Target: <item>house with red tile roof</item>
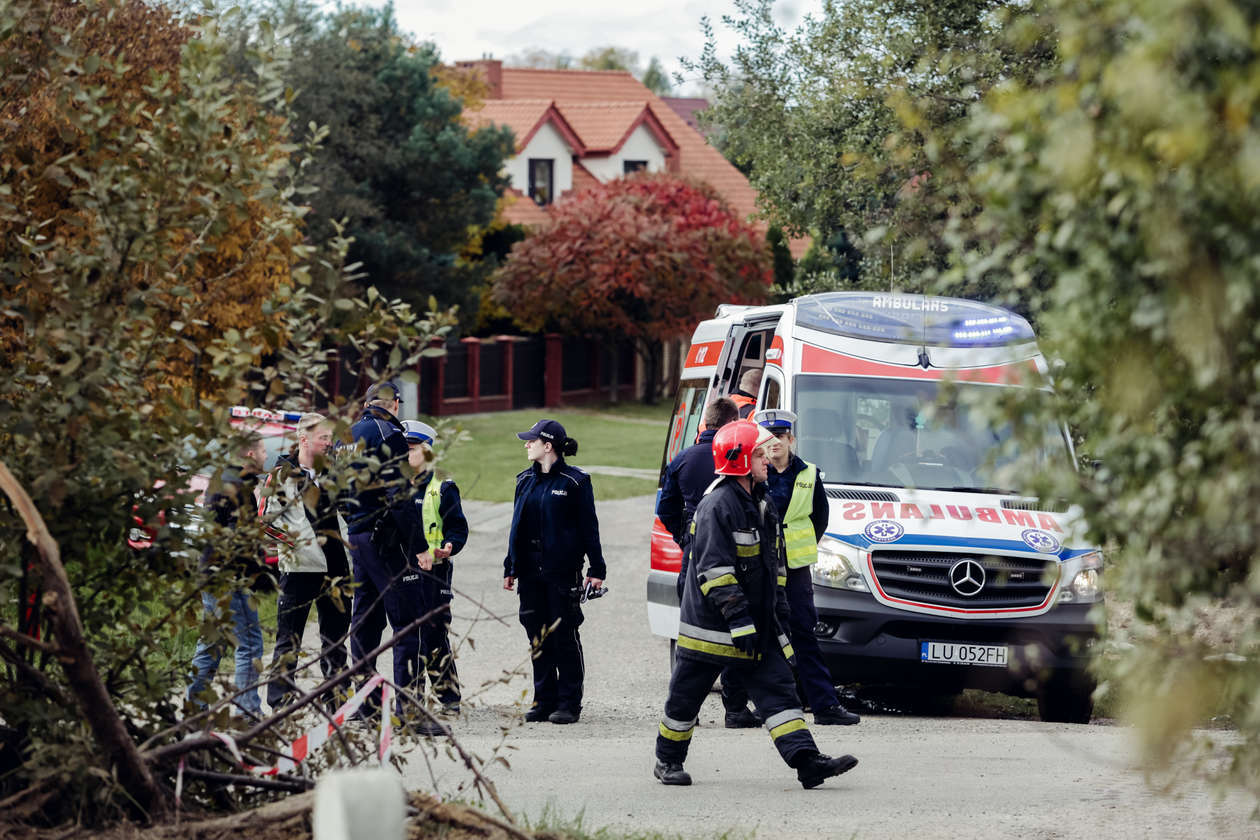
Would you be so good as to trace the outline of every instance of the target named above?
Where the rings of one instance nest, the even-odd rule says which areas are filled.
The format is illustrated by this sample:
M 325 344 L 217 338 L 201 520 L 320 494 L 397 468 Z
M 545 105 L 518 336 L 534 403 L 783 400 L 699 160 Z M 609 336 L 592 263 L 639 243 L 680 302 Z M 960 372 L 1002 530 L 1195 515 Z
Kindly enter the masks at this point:
M 745 177 L 689 123 L 686 117 L 625 71 L 583 71 L 504 67 L 499 60 L 479 60 L 456 65 L 481 76 L 487 90 L 480 109 L 465 111 L 464 119 L 474 127 L 491 124 L 510 127 L 517 137 L 516 156 L 506 164 L 514 195 L 519 198 L 505 212 L 510 222 L 533 225 L 546 218 L 545 207 L 585 185 L 604 182 L 638 170 L 675 172 L 710 184 L 743 218 L 757 213 L 757 194 Z M 799 257 L 808 241 L 792 242 L 792 252 Z

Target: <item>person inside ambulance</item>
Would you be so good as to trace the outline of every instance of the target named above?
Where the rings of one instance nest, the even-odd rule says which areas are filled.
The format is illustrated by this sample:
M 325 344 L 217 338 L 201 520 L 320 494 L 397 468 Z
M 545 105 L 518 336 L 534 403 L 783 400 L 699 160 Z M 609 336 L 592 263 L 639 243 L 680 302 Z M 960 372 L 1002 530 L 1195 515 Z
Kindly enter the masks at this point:
M 784 589 L 786 568 L 780 525 L 774 505 L 768 503 L 765 481 L 767 474 L 766 443 L 775 439 L 768 431 L 747 420 L 731 422 L 719 430 L 712 443 L 715 472 L 721 475 L 698 504 L 693 521 L 692 552 L 681 608 L 677 653 L 656 741 L 654 776 L 665 785 L 691 785 L 692 778 L 683 768 L 702 705 L 718 675 L 728 666 L 740 667 L 745 686 L 765 720 L 764 724 L 784 763 L 796 770 L 799 783 L 808 790 L 853 768 L 858 762 L 851 754 L 834 758 L 820 753 L 804 719 L 792 673 L 793 649 L 785 633 L 789 613 Z
M 729 398 L 736 404 L 740 419 L 747 419 L 755 409 L 757 393 L 760 387 L 763 372 L 761 368 L 746 369 L 740 379 L 738 387 L 729 394 Z
M 447 607 L 420 627 L 420 655 L 423 674 L 417 673 L 416 689 L 422 693 L 426 677 L 429 690 L 436 696 L 443 714 L 449 716 L 459 715 L 461 694 L 449 636 L 453 565 L 450 559 L 465 546 L 468 535 L 468 524 L 463 512 L 458 488 L 453 480 L 434 481 L 432 445 L 437 435 L 432 426 L 416 420 L 403 421 L 404 436 L 408 444 L 408 462 L 414 471 L 412 499 L 424 528 L 426 542 L 432 549 L 432 568 L 420 573 L 417 589 L 420 597 L 419 614 L 423 616 L 441 608 Z
M 829 504 L 824 491 L 823 476 L 816 466 L 806 462 L 795 454 L 795 413 L 785 409 L 770 409 L 754 413 L 753 420 L 775 437 L 766 447 L 770 462 L 767 473 L 767 489 L 782 522 L 787 566 L 785 591 L 790 612 L 788 631 L 797 659 L 797 676 L 806 706 L 812 708 L 816 725 L 850 725 L 859 723 L 860 717 L 841 705 L 814 631 L 818 618 L 815 606 L 810 566 L 817 562 L 817 544 L 826 530 L 829 516 Z

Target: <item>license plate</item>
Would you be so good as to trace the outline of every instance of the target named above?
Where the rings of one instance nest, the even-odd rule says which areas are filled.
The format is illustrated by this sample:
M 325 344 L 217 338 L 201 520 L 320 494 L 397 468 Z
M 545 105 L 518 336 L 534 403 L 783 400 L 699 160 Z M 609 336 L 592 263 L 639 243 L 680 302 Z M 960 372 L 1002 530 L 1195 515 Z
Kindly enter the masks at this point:
M 1007 667 L 1009 652 L 1008 646 L 996 645 L 980 645 L 945 642 L 923 641 L 921 645 L 921 662 L 1002 667 Z

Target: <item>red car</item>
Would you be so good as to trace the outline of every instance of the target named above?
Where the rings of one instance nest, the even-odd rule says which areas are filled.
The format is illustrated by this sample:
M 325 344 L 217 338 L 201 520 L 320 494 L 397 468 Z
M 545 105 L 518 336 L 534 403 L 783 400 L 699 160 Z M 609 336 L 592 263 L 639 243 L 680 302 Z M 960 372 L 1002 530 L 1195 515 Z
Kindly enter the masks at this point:
M 265 466 L 269 470 L 275 463 L 278 456 L 296 443 L 296 428 L 302 412 L 286 411 L 275 411 L 259 408 L 251 409 L 245 406 L 235 406 L 230 410 L 231 422 L 234 427 L 250 427 L 263 437 L 267 452 Z M 146 523 L 134 506 L 133 511 L 133 525 L 128 536 L 128 545 L 135 550 L 145 550 L 151 548 L 158 529 L 166 523 L 165 511 L 158 510 L 155 522 Z M 199 471 L 189 480 L 189 489 L 198 492 L 193 503 L 199 509 L 204 503 L 204 494 L 210 482 L 210 475 Z M 275 551 L 268 551 L 267 562 L 276 563 Z M 166 482 L 159 481 L 154 484 L 154 490 L 159 490 Z

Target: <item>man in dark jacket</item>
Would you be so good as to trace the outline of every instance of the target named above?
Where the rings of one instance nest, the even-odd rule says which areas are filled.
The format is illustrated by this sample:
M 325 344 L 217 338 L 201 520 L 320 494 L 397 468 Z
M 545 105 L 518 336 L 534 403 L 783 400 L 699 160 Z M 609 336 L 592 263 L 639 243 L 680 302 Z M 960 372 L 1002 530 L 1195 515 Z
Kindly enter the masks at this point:
M 817 544 L 827 529 L 830 507 L 823 488 L 823 477 L 815 465 L 807 463 L 794 453 L 795 439 L 793 431 L 796 413 L 784 409 L 768 409 L 754 413 L 753 420 L 771 432 L 776 440 L 766 445 L 770 458 L 767 487 L 783 525 L 787 566 L 786 592 L 791 618 L 787 629 L 797 656 L 797 672 L 803 696 L 812 710 L 816 725 L 850 725 L 859 723 L 860 717 L 841 706 L 831 675 L 814 633 L 817 617 L 810 566 L 817 562 Z
M 682 550 L 682 561 L 677 582 L 677 590 L 681 602 L 689 560 L 689 529 L 696 506 L 715 478 L 711 441 L 721 427 L 738 419 L 738 410 L 731 398 L 719 397 L 706 406 L 702 419 L 703 428 L 695 444 L 677 455 L 666 468 L 657 505 L 656 514 Z M 722 698 L 725 709 L 725 728 L 754 728 L 761 725 L 760 718 L 747 707 L 748 696 L 741 683 L 737 669 L 726 669 L 722 675 Z
M 463 512 L 458 488 L 453 480 L 435 481 L 431 464 L 433 443 L 437 434 L 432 427 L 419 421 L 409 420 L 402 423 L 409 448 L 409 462 L 415 473 L 411 499 L 421 518 L 426 540 L 431 547 L 433 562 L 431 568 L 419 574 L 420 614 L 426 615 L 451 603 L 453 566 L 451 559 L 463 549 L 468 537 L 468 524 Z M 444 713 L 455 716 L 460 710 L 461 695 L 457 672 L 449 638 L 451 615 L 449 607 L 421 626 L 420 647 L 424 671 Z M 417 689 L 422 687 L 418 677 Z
M 372 385 L 365 396 L 363 412 L 350 430 L 358 450 L 353 467 L 355 474 L 344 505 L 356 588 L 353 599 L 351 653 L 357 665 L 379 644 L 387 620 L 396 633 L 420 617 L 419 571 L 432 568 L 432 558 L 402 466 L 407 460 L 408 447 L 401 422 L 397 418 L 401 393 L 397 384 L 388 381 Z M 394 683 L 409 689 L 419 674 L 419 628 L 410 631 L 393 647 Z M 422 719 L 417 724 L 423 734 L 440 734 L 441 729 Z M 404 714 L 404 701 L 398 698 L 398 714 Z M 368 669 L 374 669 L 375 660 L 365 662 Z
M 226 577 L 232 581 L 226 600 L 233 619 L 235 638 L 235 685 L 238 692 L 234 704 L 245 713 L 256 717 L 261 715 L 261 702 L 258 689 L 259 673 L 253 664 L 263 656 L 263 642 L 257 607 L 252 603 L 249 590 L 267 592 L 274 590 L 274 584 L 262 561 L 259 545 L 260 534 L 250 528 L 258 523 L 255 492 L 266 455 L 262 437 L 247 432 L 239 454 L 239 464 L 225 468 L 207 490 L 205 505 L 218 531 L 217 543 L 205 548 L 200 563 L 203 574 L 219 580 Z M 201 707 L 206 705 L 202 696 L 218 669 L 223 643 L 199 639 L 192 660 L 194 675 L 187 691 L 188 700 Z M 202 591 L 202 599 L 207 621 L 220 616 L 221 600 L 209 591 Z
M 765 725 L 783 760 L 796 770 L 801 785 L 808 789 L 851 769 L 858 761 L 851 756 L 832 757 L 820 754 L 807 727 L 797 696 L 790 661 L 794 655 L 785 631 L 789 615 L 784 588 L 786 569 L 779 521 L 763 485 L 768 467 L 764 444 L 774 437 L 750 421 L 737 421 L 721 428 L 712 443 L 715 471 L 721 475 L 697 507 L 693 521 L 692 556 L 683 598 L 675 665 L 656 742 L 655 777 L 667 785 L 689 785 L 692 777 L 682 768 L 701 706 L 720 670 L 737 665 L 742 669 L 745 685 L 765 719 Z

